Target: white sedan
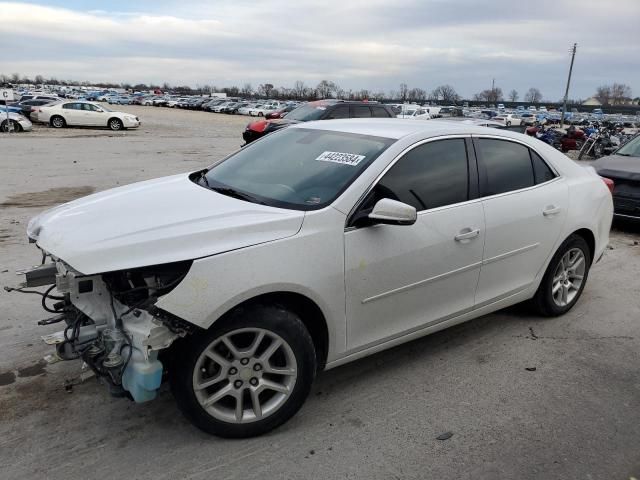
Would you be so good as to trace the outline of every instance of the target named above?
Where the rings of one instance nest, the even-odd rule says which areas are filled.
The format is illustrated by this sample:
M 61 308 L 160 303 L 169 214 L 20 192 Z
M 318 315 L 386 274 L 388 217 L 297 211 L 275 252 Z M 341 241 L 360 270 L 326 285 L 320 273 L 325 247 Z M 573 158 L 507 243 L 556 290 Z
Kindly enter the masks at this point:
M 280 105 L 273 104 L 269 104 L 267 105 L 263 105 L 259 107 L 253 108 L 249 110 L 249 115 L 252 116 L 257 116 L 261 117 L 276 110 L 281 107 L 280 106 Z
M 519 126 L 523 123 L 521 117 L 515 114 L 504 114 L 504 113 L 490 119 L 496 122 L 500 122 L 502 124 L 506 126 Z
M 57 346 L 58 358 L 84 360 L 115 394 L 128 394 L 139 403 L 155 397 L 166 369 L 178 406 L 195 425 L 207 432 L 225 437 L 244 437 L 262 434 L 284 423 L 302 407 L 317 373 L 528 299 L 540 315 L 559 316 L 569 311 L 583 294 L 591 265 L 602 257 L 607 245 L 613 210 L 610 186 L 591 169 L 585 169 L 545 143 L 521 134 L 447 121 L 420 122 L 391 119 L 349 119 L 302 123 L 277 131 L 204 169 L 109 190 L 47 210 L 29 222 L 27 234 L 50 262 L 26 273 L 26 286 L 49 285 L 43 302 L 55 292 L 64 331 L 46 338 Z
M 35 121 L 42 123 L 47 123 L 55 128 L 62 128 L 68 126 L 82 126 L 107 127 L 114 131 L 130 128 L 136 128 L 140 126 L 140 121 L 138 117 L 130 113 L 114 111 L 105 106 L 90 102 L 78 101 L 64 101 L 37 107 L 36 111 L 31 113 Z

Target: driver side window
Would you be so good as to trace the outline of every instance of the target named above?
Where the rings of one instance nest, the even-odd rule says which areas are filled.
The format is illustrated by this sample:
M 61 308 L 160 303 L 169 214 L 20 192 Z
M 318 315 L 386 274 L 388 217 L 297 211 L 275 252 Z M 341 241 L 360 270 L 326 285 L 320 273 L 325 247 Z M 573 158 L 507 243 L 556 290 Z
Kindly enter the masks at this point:
M 463 202 L 469 200 L 469 175 L 466 145 L 464 139 L 450 139 L 430 142 L 418 146 L 408 152 L 391 167 L 365 199 L 352 223 L 356 226 L 365 226 L 367 222 L 366 217 L 380 199 L 387 198 L 411 205 L 418 211 L 422 211 Z

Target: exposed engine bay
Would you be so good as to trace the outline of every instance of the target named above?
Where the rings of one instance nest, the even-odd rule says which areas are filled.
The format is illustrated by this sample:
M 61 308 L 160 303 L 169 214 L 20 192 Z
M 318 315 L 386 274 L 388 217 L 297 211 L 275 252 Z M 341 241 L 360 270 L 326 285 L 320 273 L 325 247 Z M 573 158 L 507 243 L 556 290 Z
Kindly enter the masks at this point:
M 114 396 L 131 396 L 137 403 L 154 399 L 162 381 L 163 365 L 158 358 L 159 351 L 170 347 L 175 340 L 192 332 L 197 327 L 154 306 L 158 298 L 168 293 L 184 279 L 192 262 L 186 261 L 94 275 L 84 275 L 74 270 L 62 261 L 43 252 L 42 265 L 22 272 L 27 280 L 18 288 L 4 288 L 8 291 L 41 294 L 43 308 L 55 316 L 39 321 L 38 325 L 65 324 L 64 330 L 42 337 L 46 343 L 55 347 L 55 353 L 48 361 L 81 359 L 109 389 Z M 44 292 L 26 288 L 49 286 Z

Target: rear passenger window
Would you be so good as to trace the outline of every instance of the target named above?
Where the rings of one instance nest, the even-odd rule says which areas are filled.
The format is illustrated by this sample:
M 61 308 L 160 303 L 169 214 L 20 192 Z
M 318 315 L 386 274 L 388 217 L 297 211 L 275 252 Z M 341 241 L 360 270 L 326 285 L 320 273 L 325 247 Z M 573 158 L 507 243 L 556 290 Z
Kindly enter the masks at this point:
M 531 150 L 531 156 L 534 172 L 535 180 L 536 184 L 543 183 L 553 179 L 556 176 L 547 164 L 538 154 Z
M 352 113 L 352 117 L 355 118 L 369 118 L 372 116 L 370 108 L 367 106 L 357 105 L 353 105 L 352 107 L 351 105 Z
M 370 107 L 373 113 L 373 117 L 380 118 L 390 118 L 391 116 L 384 107 Z
M 508 141 L 489 139 L 479 139 L 478 144 L 482 163 L 481 176 L 481 182 L 483 186 L 483 192 L 485 196 L 498 194 L 528 187 L 535 185 L 532 163 L 528 148 L 520 144 Z
M 338 106 L 333 109 L 329 114 L 326 119 L 342 119 L 349 118 L 349 107 L 345 105 L 341 105 L 343 106 Z
M 374 198 L 370 200 L 374 203 L 381 198 L 388 198 L 406 203 L 413 206 L 419 211 L 462 202 L 468 200 L 468 166 L 466 148 L 464 139 L 451 139 L 431 142 L 418 146 L 406 154 L 387 172 L 374 189 Z

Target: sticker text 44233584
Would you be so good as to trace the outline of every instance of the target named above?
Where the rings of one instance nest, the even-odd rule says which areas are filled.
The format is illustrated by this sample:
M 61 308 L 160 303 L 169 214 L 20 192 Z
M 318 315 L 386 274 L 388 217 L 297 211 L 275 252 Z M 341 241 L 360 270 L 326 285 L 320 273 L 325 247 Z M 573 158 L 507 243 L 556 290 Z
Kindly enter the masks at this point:
M 365 157 L 364 155 L 360 155 L 356 154 L 339 152 L 325 151 L 319 155 L 316 159 L 318 161 L 322 161 L 354 166 L 358 165 Z

